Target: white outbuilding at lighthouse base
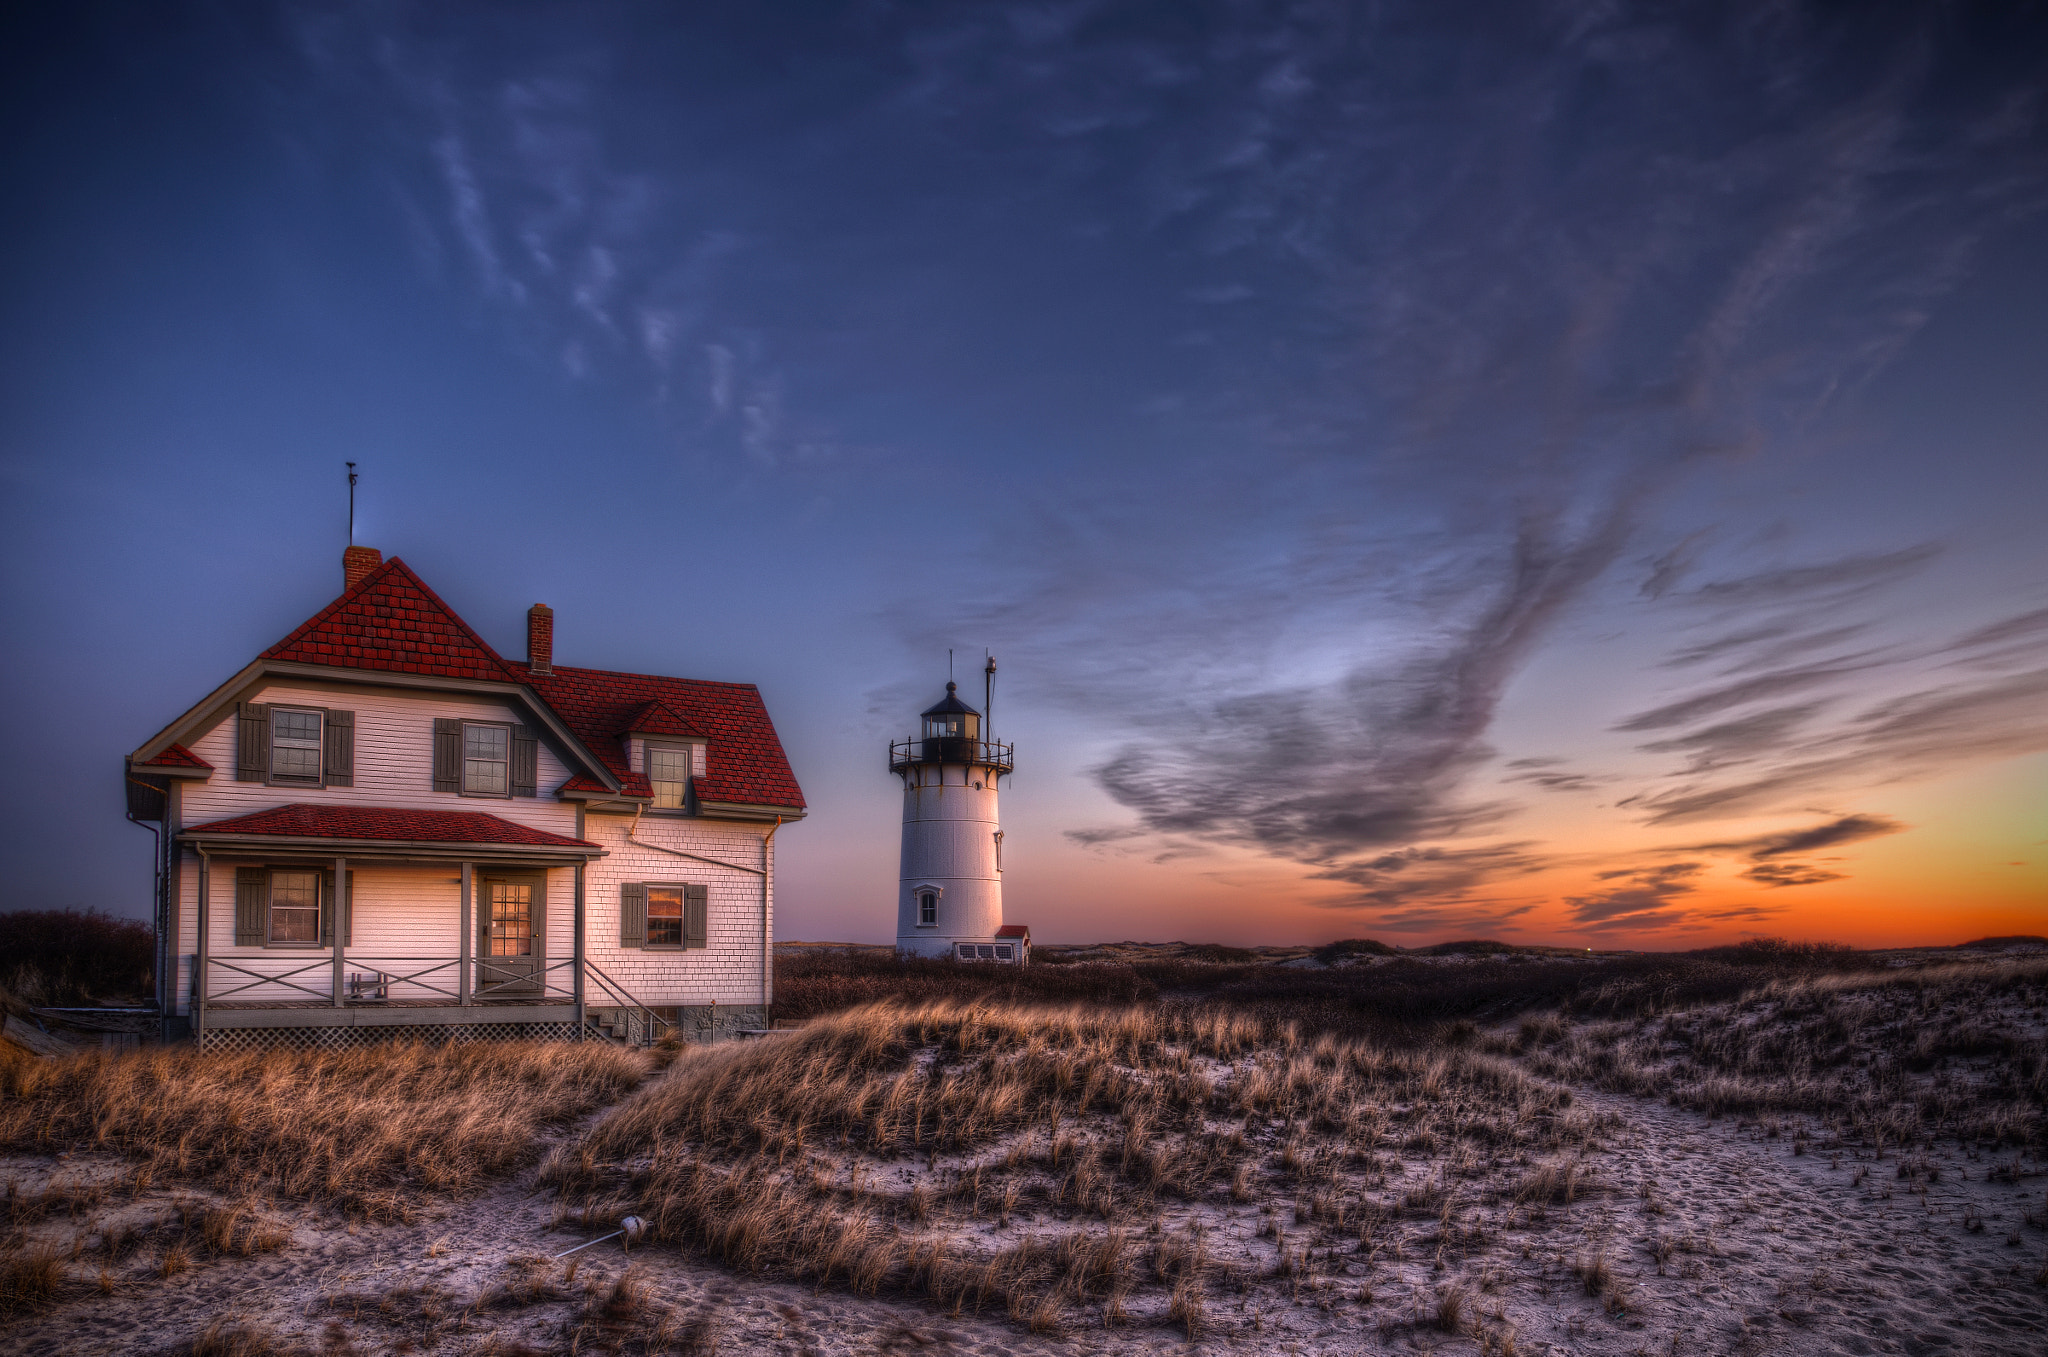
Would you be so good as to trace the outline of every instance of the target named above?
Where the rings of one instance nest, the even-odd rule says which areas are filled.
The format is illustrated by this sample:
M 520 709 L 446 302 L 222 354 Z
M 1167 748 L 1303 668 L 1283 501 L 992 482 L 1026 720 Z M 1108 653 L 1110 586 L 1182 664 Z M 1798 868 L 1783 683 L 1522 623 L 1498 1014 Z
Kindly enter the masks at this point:
M 1028 960 L 1029 930 L 1004 923 L 1002 895 L 1002 832 L 998 809 L 998 780 L 1012 771 L 1012 748 L 981 739 L 981 714 L 958 698 L 956 685 L 948 682 L 946 698 L 922 714 L 923 730 L 917 738 L 891 744 L 891 769 L 903 783 L 903 821 L 896 949 L 910 955 L 1023 964 Z

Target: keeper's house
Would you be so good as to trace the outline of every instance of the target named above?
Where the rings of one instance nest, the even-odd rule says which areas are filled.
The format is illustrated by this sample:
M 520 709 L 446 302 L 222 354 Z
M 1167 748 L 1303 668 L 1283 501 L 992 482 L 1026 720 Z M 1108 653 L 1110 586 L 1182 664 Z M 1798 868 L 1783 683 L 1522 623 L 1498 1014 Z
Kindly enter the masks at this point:
M 695 1040 L 765 1026 L 771 994 L 775 833 L 804 814 L 804 799 L 755 686 L 555 666 L 550 608 L 530 609 L 526 661 L 502 659 L 400 560 L 350 546 L 342 595 L 126 758 L 129 817 L 160 829 L 157 892 L 159 998 L 168 1036 L 193 1033 L 205 1047 L 339 1045 L 398 1036 L 445 1041 L 522 1035 L 650 1041 L 674 1029 Z

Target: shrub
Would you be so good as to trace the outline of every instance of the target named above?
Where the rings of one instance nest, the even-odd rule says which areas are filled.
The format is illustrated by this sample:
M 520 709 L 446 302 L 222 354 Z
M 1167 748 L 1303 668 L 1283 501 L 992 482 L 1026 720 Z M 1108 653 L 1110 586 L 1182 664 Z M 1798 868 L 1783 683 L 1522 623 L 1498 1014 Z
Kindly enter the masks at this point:
M 36 1006 L 82 1005 L 113 999 L 144 999 L 153 992 L 154 930 L 145 922 L 114 917 L 98 910 L 65 909 L 0 912 L 0 958 L 5 958 L 0 985 L 24 1002 Z

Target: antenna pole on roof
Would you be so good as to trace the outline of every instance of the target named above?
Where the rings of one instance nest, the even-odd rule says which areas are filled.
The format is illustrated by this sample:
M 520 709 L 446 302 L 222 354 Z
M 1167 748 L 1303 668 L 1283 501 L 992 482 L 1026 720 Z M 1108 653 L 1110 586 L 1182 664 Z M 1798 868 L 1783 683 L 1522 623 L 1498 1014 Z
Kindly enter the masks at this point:
M 953 683 L 955 678 L 954 669 L 954 651 L 950 647 L 948 652 L 949 666 L 949 684 Z
M 985 650 L 985 667 L 984 672 L 985 682 L 984 737 L 993 743 L 992 713 L 993 709 L 993 685 L 997 667 L 992 655 Z
M 345 463 L 348 470 L 349 499 L 348 504 L 348 545 L 354 546 L 353 538 L 355 489 L 357 481 L 356 463 L 352 460 Z

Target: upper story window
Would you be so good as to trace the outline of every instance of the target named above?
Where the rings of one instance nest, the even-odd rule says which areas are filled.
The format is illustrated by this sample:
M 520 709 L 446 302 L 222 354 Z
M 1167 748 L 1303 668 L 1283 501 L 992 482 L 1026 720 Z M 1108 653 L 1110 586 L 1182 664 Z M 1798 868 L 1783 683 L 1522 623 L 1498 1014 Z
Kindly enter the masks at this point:
M 693 771 L 692 751 L 688 745 L 663 745 L 647 744 L 643 756 L 644 770 L 651 784 L 654 809 L 684 809 L 687 804 L 688 783 Z
M 340 709 L 245 702 L 237 704 L 235 780 L 298 787 L 342 787 L 353 786 L 354 712 Z
M 322 781 L 323 746 L 322 739 L 322 712 L 318 710 L 272 706 L 270 710 L 270 781 L 317 785 Z
M 437 791 L 484 797 L 531 797 L 537 795 L 538 749 L 535 733 L 527 727 L 500 722 L 437 718 L 433 721 L 433 788 Z
M 918 922 L 920 926 L 935 926 L 937 922 L 937 913 L 938 897 L 936 891 L 920 891 L 917 896 L 918 908 Z
M 463 730 L 462 792 L 472 795 L 507 796 L 510 791 L 510 729 L 504 725 L 464 722 Z

